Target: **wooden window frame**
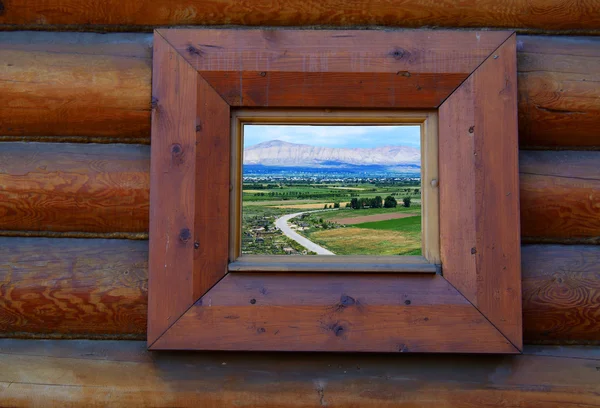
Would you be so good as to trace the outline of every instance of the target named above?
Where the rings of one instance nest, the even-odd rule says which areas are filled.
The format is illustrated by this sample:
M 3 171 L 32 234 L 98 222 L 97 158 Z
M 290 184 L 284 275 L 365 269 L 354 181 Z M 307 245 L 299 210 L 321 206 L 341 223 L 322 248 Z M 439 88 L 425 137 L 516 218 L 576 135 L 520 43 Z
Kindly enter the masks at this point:
M 401 111 L 309 109 L 293 110 L 236 109 L 231 111 L 231 162 L 230 233 L 229 272 L 317 272 L 399 272 L 438 273 L 440 263 L 439 230 L 439 191 L 437 187 L 438 173 L 437 111 Z M 422 188 L 422 256 L 317 256 L 311 257 L 287 255 L 271 256 L 241 255 L 241 230 L 243 135 L 243 124 L 304 124 L 323 125 L 327 124 L 382 125 L 414 125 L 420 127 L 421 161 L 421 177 L 424 182 Z
M 250 350 L 519 353 L 522 348 L 516 74 L 516 44 L 514 32 L 425 30 L 378 31 L 166 29 L 154 31 L 151 163 L 148 346 L 151 350 Z M 437 110 L 439 143 L 440 251 L 443 274 L 418 273 L 337 273 L 229 272 L 231 111 L 239 108 Z

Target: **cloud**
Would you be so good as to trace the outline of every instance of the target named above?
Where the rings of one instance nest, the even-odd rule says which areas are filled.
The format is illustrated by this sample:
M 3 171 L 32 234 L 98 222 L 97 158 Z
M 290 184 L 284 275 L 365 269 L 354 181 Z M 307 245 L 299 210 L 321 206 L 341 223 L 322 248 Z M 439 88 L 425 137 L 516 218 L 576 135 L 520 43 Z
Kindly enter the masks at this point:
M 314 146 L 337 147 L 374 147 L 390 145 L 402 145 L 416 147 L 420 147 L 420 126 L 356 126 L 348 125 L 344 126 L 282 125 L 244 125 L 244 143 L 245 147 L 272 140 L 280 140 L 292 143 L 308 144 Z

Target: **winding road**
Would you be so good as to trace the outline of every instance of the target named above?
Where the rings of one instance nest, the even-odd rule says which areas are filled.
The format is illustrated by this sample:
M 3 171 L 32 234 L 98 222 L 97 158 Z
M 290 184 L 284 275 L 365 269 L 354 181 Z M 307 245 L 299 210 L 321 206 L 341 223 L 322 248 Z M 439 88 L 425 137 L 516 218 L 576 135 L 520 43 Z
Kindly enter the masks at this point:
M 335 255 L 334 253 L 318 245 L 291 229 L 287 222 L 291 219 L 306 213 L 318 212 L 319 210 L 316 211 L 307 211 L 290 214 L 285 215 L 275 220 L 276 227 L 280 229 L 287 237 L 295 241 L 304 247 L 308 250 L 314 252 L 319 255 Z

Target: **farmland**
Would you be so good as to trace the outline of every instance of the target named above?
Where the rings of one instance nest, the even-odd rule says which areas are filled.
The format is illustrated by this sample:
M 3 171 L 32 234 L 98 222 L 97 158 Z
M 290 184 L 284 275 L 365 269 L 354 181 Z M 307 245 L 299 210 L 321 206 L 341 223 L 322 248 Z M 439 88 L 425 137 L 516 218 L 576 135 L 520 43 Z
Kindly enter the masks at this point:
M 310 175 L 280 172 L 276 174 L 263 174 L 244 177 L 242 197 L 242 253 L 279 255 L 292 254 L 313 254 L 286 236 L 275 225 L 276 219 L 287 214 L 303 212 L 305 213 L 290 220 L 288 226 L 313 242 L 338 255 L 416 255 L 421 253 L 421 201 L 420 180 L 418 175 L 379 175 L 375 177 L 335 174 Z M 404 206 L 404 199 L 410 199 L 410 206 Z

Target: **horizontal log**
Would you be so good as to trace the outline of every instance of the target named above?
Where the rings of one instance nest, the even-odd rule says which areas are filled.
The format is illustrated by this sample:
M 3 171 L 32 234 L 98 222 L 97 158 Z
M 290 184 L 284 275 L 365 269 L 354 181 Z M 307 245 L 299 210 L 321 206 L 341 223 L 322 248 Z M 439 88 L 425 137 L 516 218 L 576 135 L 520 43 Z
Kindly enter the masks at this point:
M 0 32 L 0 60 L 7 63 L 0 65 L 0 94 L 11 103 L 0 104 L 0 139 L 44 140 L 48 136 L 70 141 L 138 141 L 149 142 L 151 89 L 150 91 L 152 36 L 145 34 L 113 34 L 22 32 Z M 600 37 L 547 37 L 522 35 L 518 37 L 519 105 L 520 144 L 525 148 L 554 147 L 573 147 L 600 148 L 600 137 L 597 130 L 600 125 Z
M 47 231 L 112 232 L 146 232 L 148 227 L 149 195 L 149 146 L 129 145 L 26 143 L 3 143 L 0 152 L 0 230 Z
M 333 407 L 490 407 L 505 406 L 559 408 L 597 406 L 600 374 L 597 348 L 536 348 L 516 356 L 412 355 L 385 355 L 270 353 L 200 353 L 196 352 L 156 353 L 146 352 L 144 342 L 92 341 L 53 341 L 1 340 L 0 346 L 0 403 L 4 406 L 32 406 L 59 407 L 67 406 L 156 407 Z
M 509 2 L 499 2 L 492 0 L 449 1 L 439 2 L 424 0 L 360 0 L 349 2 L 338 0 L 291 0 L 273 3 L 241 2 L 233 0 L 139 1 L 127 0 L 106 2 L 99 0 L 2 0 L 3 8 L 0 12 L 0 25 L 10 28 L 33 27 L 47 29 L 59 29 L 65 25 L 88 29 L 98 25 L 109 30 L 146 30 L 156 26 L 197 25 L 255 25 L 276 26 L 324 25 L 338 26 L 367 25 L 414 27 L 430 26 L 451 27 L 490 27 L 527 28 L 553 30 L 584 29 L 597 29 L 600 25 L 600 15 L 595 2 L 571 2 L 567 0 L 516 0 Z
M 136 145 L 100 145 L 33 143 L 3 143 L 0 152 L 0 209 L 0 230 L 17 231 L 72 231 L 101 233 L 122 232 L 148 232 L 149 147 Z M 600 169 L 600 151 L 523 151 L 520 156 L 522 236 L 530 242 L 547 239 L 556 241 L 578 239 L 597 239 L 600 235 Z
M 573 147 L 600 148 L 600 133 L 598 129 L 600 125 L 600 37 L 550 37 L 518 36 L 519 129 L 521 146 L 526 148 L 553 147 Z
M 523 316 L 524 338 L 529 342 L 543 343 L 592 342 L 597 344 L 600 340 L 600 246 L 527 245 L 522 247 L 522 264 Z
M 520 155 L 521 232 L 522 236 L 529 242 L 541 238 L 558 241 L 585 239 L 594 240 L 600 238 L 600 151 L 523 151 Z
M 128 338 L 145 337 L 147 313 L 147 241 L 79 239 L 13 238 L 0 238 L 0 331 L 6 336 L 39 337 Z M 600 343 L 600 246 L 525 245 L 522 251 L 524 334 L 525 342 L 585 342 Z
M 3 336 L 48 337 L 145 338 L 147 313 L 147 291 L 148 247 L 147 241 L 26 238 L 0 238 L 0 331 Z
M 119 139 L 148 141 L 150 132 L 151 68 L 152 36 L 147 34 L 38 33 L 34 32 L 0 33 L 0 92 L 3 102 L 0 106 L 0 137 L 58 136 L 85 137 L 83 141 L 92 139 L 113 142 Z

